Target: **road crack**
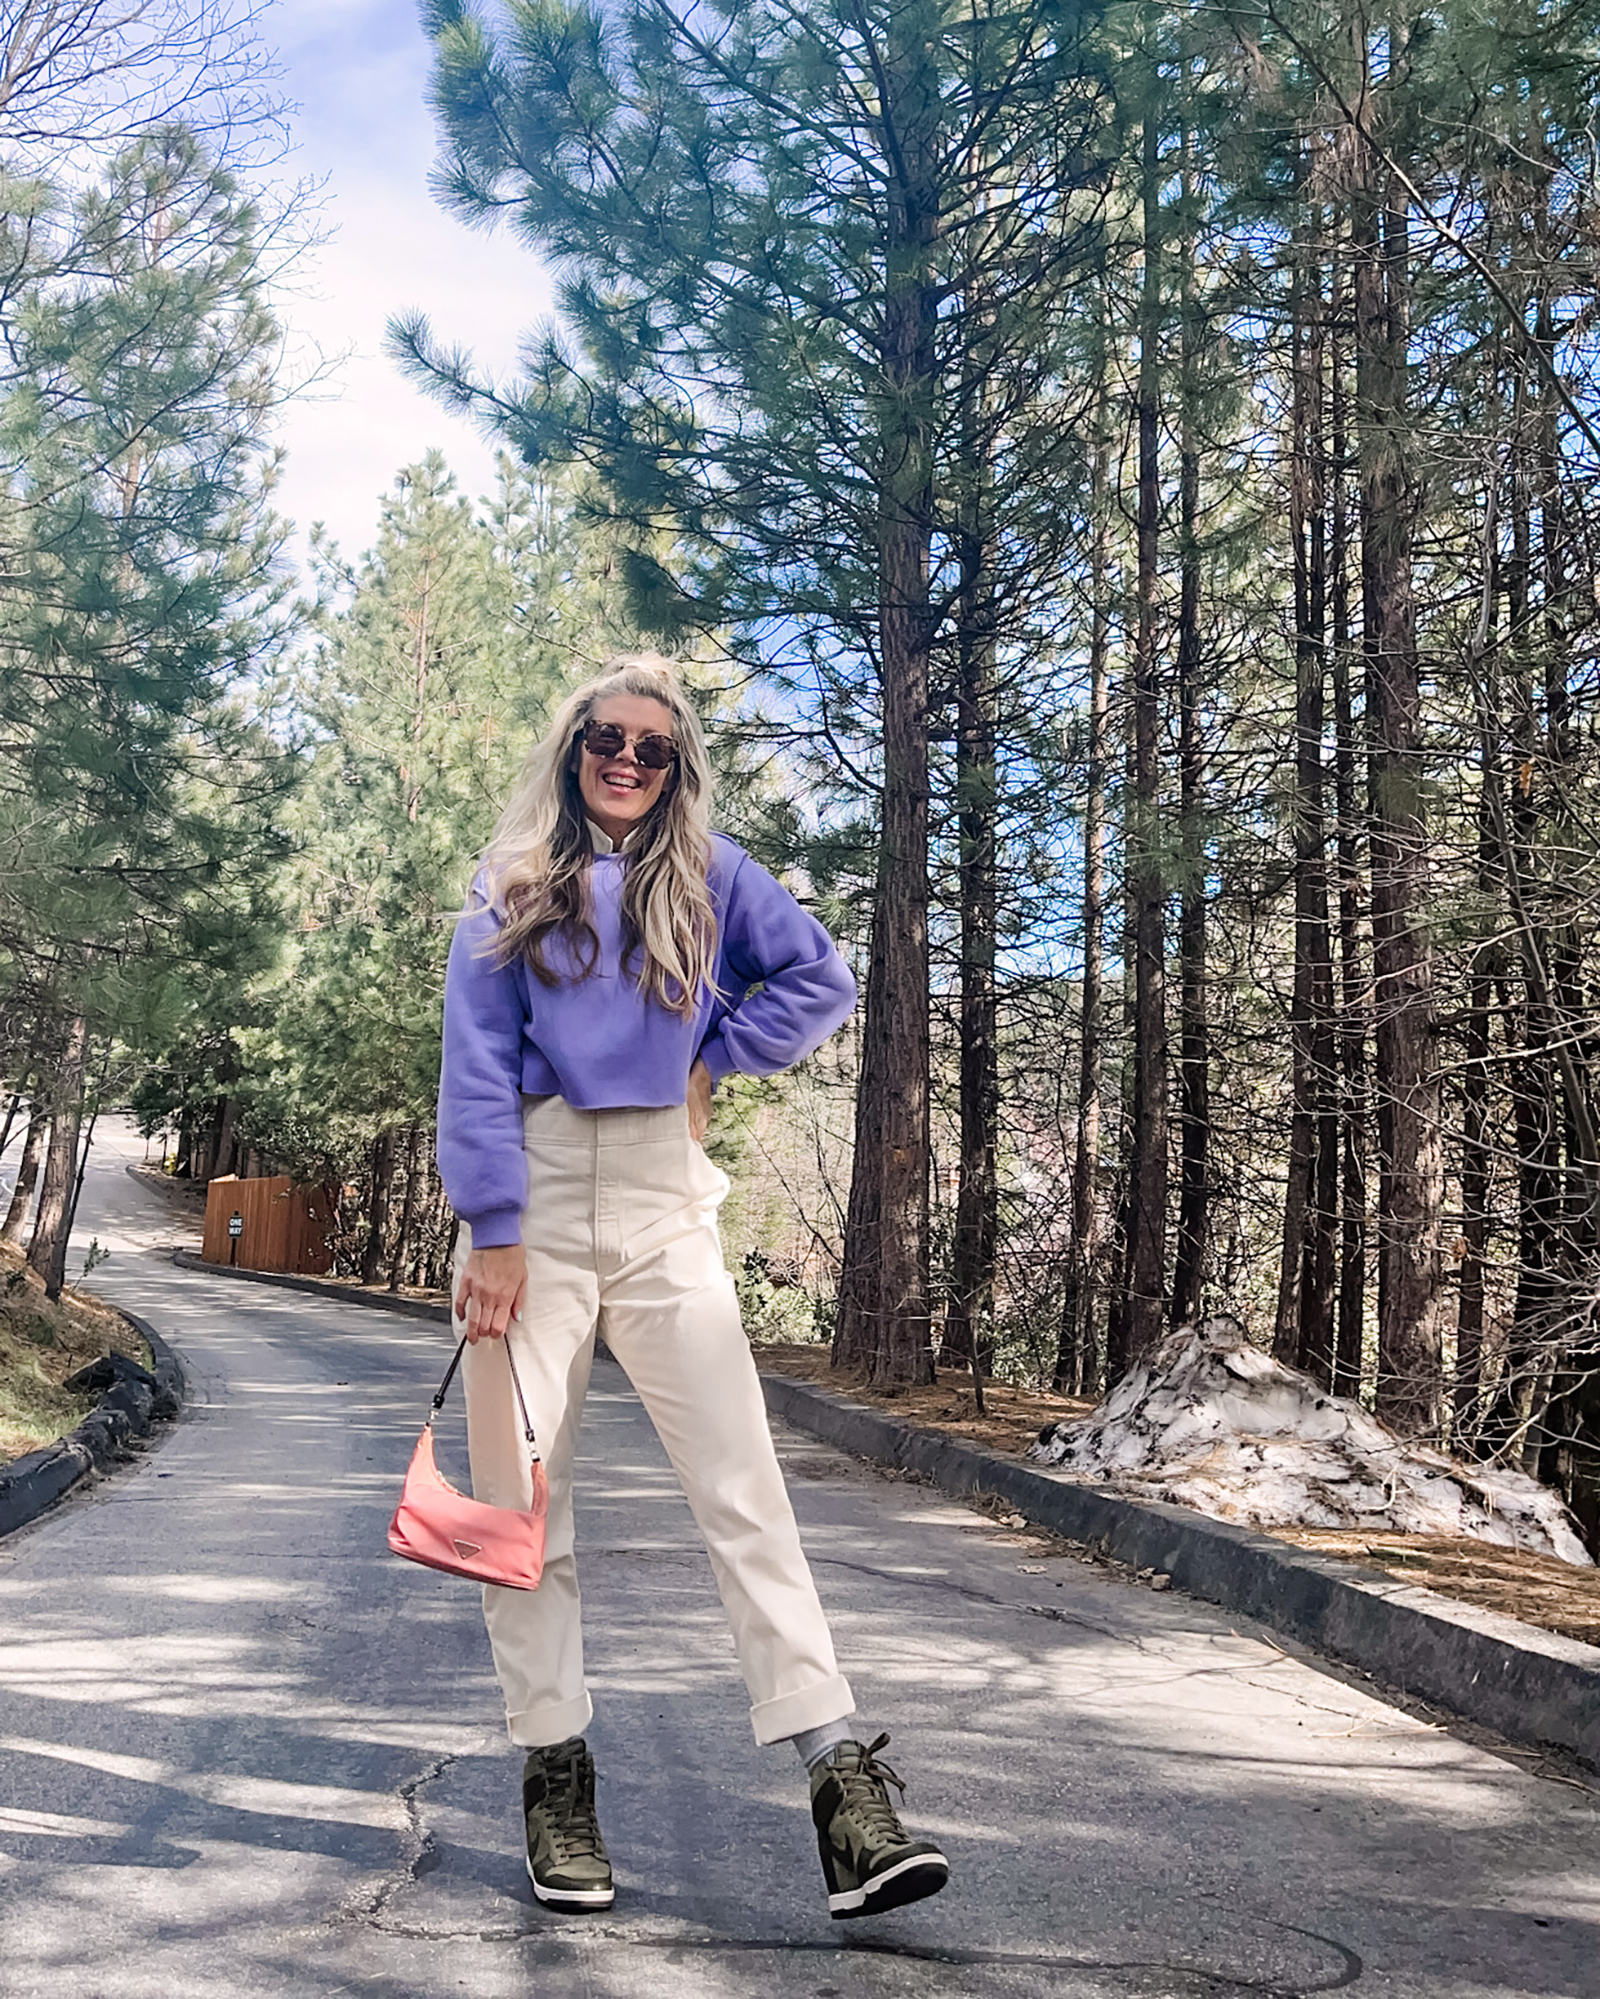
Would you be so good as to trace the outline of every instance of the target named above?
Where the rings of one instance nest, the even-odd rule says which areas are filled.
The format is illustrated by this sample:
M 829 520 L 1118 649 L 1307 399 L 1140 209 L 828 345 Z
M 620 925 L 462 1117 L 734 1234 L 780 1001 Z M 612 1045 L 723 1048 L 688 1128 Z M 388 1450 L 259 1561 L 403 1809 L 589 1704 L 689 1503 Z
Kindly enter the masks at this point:
M 436 1868 L 442 1859 L 436 1839 L 424 1816 L 421 1792 L 463 1759 L 459 1752 L 438 1755 L 428 1766 L 397 1787 L 394 1793 L 405 1814 L 400 1864 L 371 1890 L 342 1904 L 329 1920 L 335 1924 L 357 1922 L 403 1934 L 407 1933 L 381 1921 L 393 1897 Z
M 1120 1632 L 1093 1619 L 1058 1607 L 1031 1602 L 1018 1602 L 942 1576 L 909 1575 L 838 1557 L 812 1554 L 809 1558 L 813 1566 L 838 1567 L 882 1582 L 950 1592 L 973 1602 L 1086 1630 L 1107 1640 L 1142 1653 L 1149 1650 L 1142 1640 L 1125 1632 Z
M 1298 1981 L 1248 1978 L 1182 1959 L 1151 1958 L 1101 1959 L 1067 1953 L 990 1950 L 863 1936 L 848 1937 L 736 1936 L 717 1934 L 653 1933 L 585 1918 L 552 1918 L 496 1927 L 427 1925 L 374 1919 L 371 1926 L 390 1936 L 419 1942 L 554 1943 L 581 1949 L 602 1946 L 633 1951 L 740 1957 L 762 1954 L 840 1958 L 855 1956 L 892 1957 L 935 1967 L 1105 1974 L 1140 1981 L 1153 1977 L 1184 1982 L 1181 1995 L 1165 1988 L 1171 1999 L 1311 1999 L 1355 1985 L 1365 1971 L 1358 1953 L 1338 1940 L 1288 1924 L 1269 1925 L 1324 1948 L 1337 1962 L 1324 1976 Z

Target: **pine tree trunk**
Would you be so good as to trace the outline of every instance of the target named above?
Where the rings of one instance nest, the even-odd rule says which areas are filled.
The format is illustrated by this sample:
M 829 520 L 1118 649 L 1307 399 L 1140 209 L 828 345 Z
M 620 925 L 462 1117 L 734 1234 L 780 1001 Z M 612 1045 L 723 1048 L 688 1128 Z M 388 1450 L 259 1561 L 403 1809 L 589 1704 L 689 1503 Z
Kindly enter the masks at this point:
M 1165 988 L 1165 888 L 1161 832 L 1160 695 L 1157 652 L 1158 536 L 1161 507 L 1159 452 L 1159 346 L 1161 326 L 1161 161 L 1158 117 L 1153 103 L 1146 108 L 1142 143 L 1143 257 L 1137 409 L 1138 465 L 1136 628 L 1133 668 L 1133 767 L 1128 864 L 1134 936 L 1134 1076 L 1127 1263 L 1126 1359 L 1135 1362 L 1159 1340 L 1164 1317 L 1168 1166 L 1167 1030 Z
M 238 1108 L 238 1098 L 230 1094 L 223 1099 L 210 1177 L 222 1177 L 233 1171 L 236 1147 L 235 1130 Z
M 1566 884 L 1551 882 L 1552 911 L 1544 942 L 1545 978 L 1560 1056 L 1551 1078 L 1552 1095 L 1559 1093 L 1564 1161 L 1559 1286 L 1561 1305 L 1560 1353 L 1534 1475 L 1560 1489 L 1592 1533 L 1600 1526 L 1600 1492 L 1589 1489 L 1600 1463 L 1600 1349 L 1593 1300 L 1596 1243 L 1600 1228 L 1600 1162 L 1596 1146 L 1592 1011 L 1581 982 L 1582 949 Z M 1560 412 L 1555 396 L 1541 386 L 1537 446 L 1544 716 L 1542 772 L 1546 819 L 1557 854 L 1572 854 L 1586 838 L 1573 810 L 1576 745 L 1572 725 L 1572 659 Z M 1555 315 L 1548 283 L 1541 290 L 1536 323 L 1537 336 L 1552 370 L 1559 364 Z
M 1507 1027 L 1519 1019 L 1519 1055 L 1509 1069 L 1517 1159 L 1518 1207 L 1516 1290 L 1504 1361 L 1483 1427 L 1483 1445 L 1491 1453 L 1502 1453 L 1523 1436 L 1535 1414 L 1534 1400 L 1541 1355 L 1557 1331 L 1553 1264 L 1559 1237 L 1560 1205 L 1553 1067 L 1548 1058 L 1549 1024 L 1533 981 L 1525 979 L 1521 1006 L 1505 1008 Z M 1533 539 L 1526 383 L 1519 381 L 1514 407 L 1510 489 L 1510 547 L 1504 559 L 1509 641 L 1506 650 L 1511 751 L 1516 770 L 1508 825 L 1502 830 L 1511 850 L 1500 857 L 1504 875 L 1529 874 L 1537 840 L 1537 802 L 1532 778 L 1539 757 L 1538 724 L 1533 691 L 1532 569 Z M 1494 783 L 1497 744 L 1484 743 L 1484 783 Z M 1518 956 L 1527 961 L 1526 939 Z
M 1554 1141 L 1556 1114 L 1547 1089 L 1549 1067 L 1535 1008 L 1526 1000 L 1521 1008 L 1520 1054 L 1510 1072 L 1517 1164 L 1517 1281 L 1506 1350 L 1482 1433 L 1483 1446 L 1489 1454 L 1505 1454 L 1536 1415 L 1536 1387 L 1542 1355 L 1559 1333 L 1553 1264 L 1558 1244 L 1560 1205 Z M 1508 1029 L 1515 1015 L 1509 1003 L 1502 1009 Z
M 881 837 L 864 1016 L 852 1180 L 847 1213 L 834 1359 L 864 1363 L 876 1384 L 925 1383 L 933 1379 L 928 1286 L 929 1171 L 928 728 L 932 514 L 932 398 L 938 367 L 932 249 L 938 221 L 933 174 L 939 109 L 932 62 L 919 15 L 908 13 L 889 39 L 882 113 L 902 165 L 891 192 L 891 239 L 883 318 L 885 411 L 879 441 L 879 638 L 883 784 Z
M 390 1206 L 397 1151 L 397 1134 L 392 1127 L 381 1132 L 373 1144 L 371 1166 L 371 1193 L 368 1234 L 361 1265 L 361 1282 L 375 1286 L 383 1276 Z
M 1133 1358 L 1130 1352 L 1129 1327 L 1128 1243 L 1131 1213 L 1130 1173 L 1124 1169 L 1117 1187 L 1108 1261 L 1123 1280 L 1114 1285 L 1108 1307 L 1105 1346 L 1105 1387 L 1109 1390 L 1127 1370 Z M 1129 1145 L 1125 1154 L 1131 1161 L 1132 1149 Z
M 426 1260 L 419 1267 L 419 1281 L 424 1287 L 436 1290 L 444 1288 L 449 1282 L 450 1260 L 455 1238 L 452 1212 L 438 1177 L 436 1158 L 436 1135 L 430 1130 L 428 1148 L 429 1208 Z
M 1331 1385 L 1334 1368 L 1333 1134 L 1329 1131 L 1332 1072 L 1332 968 L 1329 929 L 1323 763 L 1327 597 L 1325 486 L 1323 459 L 1323 367 L 1320 271 L 1310 243 L 1297 244 L 1297 295 L 1293 337 L 1293 441 L 1291 457 L 1290 521 L 1294 579 L 1296 687 L 1295 848 L 1295 962 L 1291 1011 L 1292 1116 L 1282 1255 L 1274 1347 L 1275 1356 Z
M 1366 664 L 1379 1155 L 1378 1413 L 1405 1435 L 1435 1432 L 1441 1410 L 1440 1225 L 1442 1204 L 1441 1109 L 1427 906 L 1427 830 L 1424 812 L 1419 673 L 1412 582 L 1412 493 L 1407 378 L 1409 322 L 1409 242 L 1404 197 L 1366 146 L 1366 180 L 1357 197 L 1355 253 L 1358 424 L 1362 487 L 1363 645 Z
M 232 1133 L 236 1105 L 231 1096 L 225 1094 L 214 1100 L 204 1140 L 191 1162 L 192 1178 L 208 1181 L 227 1173 L 233 1148 Z
M 1173 1324 L 1189 1324 L 1200 1318 L 1207 1249 L 1210 1124 L 1210 1042 L 1207 993 L 1207 892 L 1204 817 L 1204 755 L 1201 725 L 1201 668 L 1199 503 L 1200 487 L 1198 358 L 1202 335 L 1193 293 L 1195 243 L 1190 232 L 1181 244 L 1183 296 L 1180 463 L 1180 591 L 1178 633 L 1178 665 L 1181 863 L 1179 1116 L 1180 1134 L 1180 1188 L 1171 1308 Z M 1191 193 L 1187 136 L 1182 194 L 1187 213 Z
M 1461 1156 L 1462 1252 L 1459 1273 L 1452 1435 L 1452 1446 L 1459 1452 L 1469 1448 L 1480 1423 L 1491 1163 L 1489 1143 L 1489 1070 L 1493 943 L 1485 936 L 1473 951 L 1469 975 L 1463 1085 L 1463 1130 Z M 1480 835 L 1477 885 L 1480 903 L 1486 915 L 1493 905 L 1493 849 L 1487 802 L 1480 806 Z M 1485 788 L 1491 779 L 1485 770 Z
M 1076 1106 L 1071 1235 L 1054 1383 L 1059 1391 L 1080 1394 L 1099 1386 L 1095 1285 L 1098 1211 L 1097 1186 L 1101 1115 L 1103 957 L 1109 653 L 1108 438 L 1104 372 L 1102 368 L 1091 462 L 1091 619 L 1086 797 L 1083 825 L 1082 932 L 1083 965 L 1080 998 L 1080 1055 Z
M 1311 1009 L 1310 1066 L 1314 1080 L 1315 1156 L 1301 1303 L 1301 1364 L 1331 1388 L 1337 1364 L 1337 1317 L 1341 1134 L 1338 1097 L 1338 1025 L 1331 927 L 1325 768 L 1323 763 L 1329 587 L 1329 534 L 1326 451 L 1323 430 L 1325 348 L 1319 250 L 1312 326 L 1316 336 L 1316 355 L 1311 377 L 1318 405 L 1312 456 L 1313 481 L 1309 556 L 1310 606 L 1317 639 L 1317 659 L 1309 678 L 1314 688 L 1314 734 L 1300 733 L 1307 750 L 1305 783 L 1315 811 L 1314 857 L 1310 883 L 1311 925 Z
M 409 1129 L 406 1156 L 406 1183 L 400 1223 L 387 1286 L 389 1292 L 398 1292 L 404 1281 L 411 1253 L 411 1247 L 417 1209 L 417 1198 L 422 1159 L 422 1126 L 414 1121 Z
M 0 1226 L 0 1240 L 13 1245 L 21 1242 L 38 1175 L 45 1134 L 49 1124 L 49 1111 L 36 1105 L 31 1111 L 17 1174 L 3 1226 Z
M 81 1138 L 65 1221 L 64 1238 L 69 1241 L 74 1227 L 99 1113 L 98 1102 L 96 1108 L 92 1110 L 86 1127 L 81 1133 Z M 96 1091 L 97 1099 L 104 1080 L 107 1063 L 103 1063 L 101 1074 L 97 1080 Z
M 47 1297 L 57 1299 L 64 1285 L 75 1167 L 85 1090 L 87 1023 L 81 1014 L 70 1021 L 52 1094 L 49 1142 L 27 1261 L 43 1279 Z
M 996 908 L 995 627 L 988 525 L 989 495 L 979 444 L 969 455 L 965 473 L 975 484 L 972 512 L 962 539 L 962 589 L 958 612 L 956 786 L 958 807 L 960 952 L 961 956 L 959 1090 L 960 1147 L 951 1282 L 944 1337 L 947 1354 L 972 1366 L 975 1392 L 981 1409 L 983 1372 L 992 1367 L 991 1317 L 998 1232 L 996 1148 L 999 1097 L 996 986 Z
M 1302 1281 L 1314 1136 L 1312 1122 L 1297 1100 L 1292 1111 L 1286 1175 L 1282 1238 L 1272 1345 L 1273 1358 L 1290 1365 L 1299 1365 L 1300 1289 Z M 1291 1090 L 1296 1100 L 1306 1080 L 1297 1047 L 1292 1050 Z M 1291 1018 L 1292 1043 L 1302 1023 Z M 1297 984 L 1300 968 L 1296 963 Z
M 1357 750 L 1352 683 L 1352 646 L 1348 350 L 1339 337 L 1349 308 L 1337 239 L 1331 308 L 1330 379 L 1331 487 L 1329 573 L 1335 725 L 1335 789 L 1338 830 L 1339 1015 L 1337 1020 L 1339 1161 L 1339 1254 L 1334 1391 L 1340 1395 L 1357 1396 L 1363 1377 L 1367 1277 L 1366 986 L 1361 933 L 1362 885 L 1361 844 L 1362 821 L 1357 799 Z
M 196 1181 L 208 1183 L 217 1173 L 216 1159 L 220 1126 L 221 1104 L 215 1101 L 204 1123 L 191 1158 L 191 1177 Z
M 910 641 L 910 620 L 898 605 L 925 577 L 914 551 L 886 536 L 882 659 L 885 775 L 883 823 L 868 972 L 851 1191 L 847 1217 L 836 1354 L 840 1360 L 865 1360 L 874 1382 L 924 1382 L 932 1379 L 927 1278 L 929 1144 L 927 910 L 927 651 Z
M 1500 553 L 1499 478 L 1491 473 L 1481 559 L 1479 622 L 1466 648 L 1467 673 L 1478 710 L 1480 759 L 1476 879 L 1479 937 L 1469 962 L 1464 1034 L 1460 1176 L 1462 1221 L 1450 1442 L 1461 1455 L 1475 1447 L 1483 1415 L 1484 1347 L 1487 1257 L 1493 1165 L 1489 1139 L 1490 1012 L 1497 950 L 1498 906 L 1503 870 L 1497 867 L 1497 831 L 1504 820 L 1499 773 L 1503 735 L 1503 676 L 1494 629 L 1497 605 L 1508 572 L 1515 579 L 1518 566 L 1515 551 L 1508 563 Z

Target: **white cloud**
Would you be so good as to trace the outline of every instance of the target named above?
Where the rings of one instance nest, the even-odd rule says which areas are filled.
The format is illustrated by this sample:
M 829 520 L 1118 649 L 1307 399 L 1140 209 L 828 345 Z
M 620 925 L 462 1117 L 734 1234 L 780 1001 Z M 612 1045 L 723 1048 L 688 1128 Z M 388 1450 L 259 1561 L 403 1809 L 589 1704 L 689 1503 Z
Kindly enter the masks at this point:
M 323 221 L 330 240 L 305 257 L 296 290 L 280 303 L 293 333 L 342 360 L 316 397 L 290 406 L 281 435 L 288 454 L 278 505 L 297 522 L 296 549 L 302 555 L 311 522 L 323 520 L 348 557 L 358 554 L 373 538 L 379 498 L 399 468 L 434 447 L 443 451 L 466 492 L 478 495 L 492 486 L 494 447 L 470 422 L 414 389 L 382 350 L 389 315 L 419 307 L 442 337 L 468 347 L 490 370 L 505 372 L 514 359 L 519 338 L 551 311 L 549 277 L 507 229 L 484 236 L 444 213 L 426 187 L 436 141 L 426 97 L 429 53 L 407 0 L 280 0 L 265 23 L 280 47 L 288 93 L 301 107 L 294 123 L 297 171 L 325 181 Z

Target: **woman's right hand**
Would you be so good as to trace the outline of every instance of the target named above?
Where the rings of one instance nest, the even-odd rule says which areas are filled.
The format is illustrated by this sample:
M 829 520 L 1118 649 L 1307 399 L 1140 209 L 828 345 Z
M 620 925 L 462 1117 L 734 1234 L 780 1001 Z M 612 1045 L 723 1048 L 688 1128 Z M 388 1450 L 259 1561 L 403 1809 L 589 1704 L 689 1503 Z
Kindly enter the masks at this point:
M 453 1303 L 456 1320 L 463 1322 L 468 1343 L 504 1337 L 511 1319 L 519 1319 L 527 1272 L 525 1252 L 520 1244 L 474 1249 L 465 1260 Z

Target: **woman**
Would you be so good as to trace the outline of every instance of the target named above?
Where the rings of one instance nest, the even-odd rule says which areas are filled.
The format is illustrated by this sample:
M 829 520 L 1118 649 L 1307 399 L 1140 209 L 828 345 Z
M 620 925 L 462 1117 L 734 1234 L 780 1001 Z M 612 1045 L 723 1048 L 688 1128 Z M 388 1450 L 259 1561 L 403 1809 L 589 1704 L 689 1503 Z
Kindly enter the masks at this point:
M 536 1593 L 488 1586 L 484 1608 L 512 1741 L 527 1751 L 523 1790 L 529 1872 L 539 1901 L 567 1911 L 610 1907 L 613 1876 L 595 1815 L 573 1537 L 571 1468 L 597 1328 L 634 1384 L 668 1452 L 707 1545 L 746 1680 L 757 1742 L 793 1741 L 807 1766 L 831 1913 L 866 1915 L 937 1892 L 949 1871 L 936 1845 L 907 1837 L 887 1797 L 894 1775 L 848 1725 L 853 1706 L 799 1541 L 716 1227 L 727 1182 L 702 1151 L 714 1084 L 729 1073 L 774 1074 L 817 1048 L 851 1012 L 854 984 L 826 932 L 729 839 L 710 833 L 711 772 L 698 720 L 666 661 L 647 654 L 623 657 L 563 703 L 496 829 L 449 955 L 438 1164 L 463 1228 L 454 1306 L 470 1345 L 464 1368 L 474 1493 L 495 1505 L 529 1505 L 529 1466 L 500 1341 L 509 1341 L 540 1443 L 550 1491 L 544 1578 Z

